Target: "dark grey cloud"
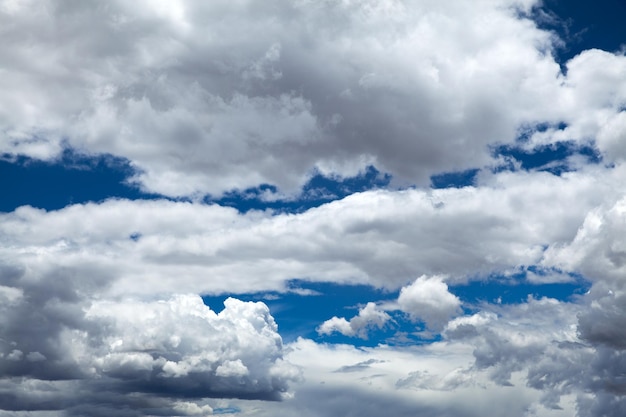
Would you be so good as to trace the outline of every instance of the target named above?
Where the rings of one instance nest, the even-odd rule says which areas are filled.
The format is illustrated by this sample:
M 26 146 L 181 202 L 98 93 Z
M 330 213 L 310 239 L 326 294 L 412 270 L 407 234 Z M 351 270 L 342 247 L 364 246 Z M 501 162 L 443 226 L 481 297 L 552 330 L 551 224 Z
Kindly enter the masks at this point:
M 593 353 L 587 357 L 583 367 L 583 374 L 578 377 L 582 385 L 593 397 L 580 402 L 581 415 L 585 414 L 593 417 L 622 415 L 626 407 L 626 348 L 624 326 L 624 317 L 626 317 L 626 298 L 622 290 L 613 285 L 598 281 L 587 295 L 589 307 L 578 315 L 578 329 L 581 339 L 593 349 Z
M 607 291 L 606 295 L 598 300 L 586 311 L 579 315 L 578 329 L 580 333 L 581 338 L 594 345 L 602 345 L 615 350 L 626 350 L 626 329 L 624 326 L 624 318 L 626 315 L 626 294 L 615 294 L 611 291 Z

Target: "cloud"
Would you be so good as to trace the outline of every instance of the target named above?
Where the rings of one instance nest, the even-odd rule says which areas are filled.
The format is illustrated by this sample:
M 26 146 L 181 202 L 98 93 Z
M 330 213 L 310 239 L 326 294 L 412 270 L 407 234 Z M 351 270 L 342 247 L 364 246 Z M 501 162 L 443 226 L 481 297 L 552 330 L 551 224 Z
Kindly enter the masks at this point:
M 610 282 L 601 281 L 595 284 L 586 297 L 587 308 L 578 315 L 578 331 L 581 339 L 593 348 L 592 353 L 585 358 L 578 381 L 580 385 L 586 388 L 593 395 L 580 401 L 580 413 L 595 417 L 604 416 L 619 416 L 626 407 L 626 369 L 625 365 L 626 361 L 623 324 L 623 318 L 626 313 L 626 297 L 623 290 Z
M 246 303 L 230 298 L 225 301 L 225 309 L 217 315 L 204 305 L 199 296 L 183 296 L 179 295 L 165 302 L 95 302 L 87 312 L 87 318 L 103 321 L 115 329 L 100 342 L 108 348 L 95 357 L 92 365 L 104 374 L 122 379 L 150 376 L 150 382 L 156 386 L 148 388 L 192 397 L 256 397 L 276 399 L 287 390 L 286 381 L 297 376 L 297 372 L 282 362 L 282 341 L 277 332 L 277 327 L 266 305 L 260 302 Z
M 335 332 L 341 333 L 345 336 L 357 336 L 366 340 L 368 331 L 375 328 L 382 329 L 388 321 L 393 321 L 391 317 L 386 311 L 401 311 L 408 314 L 412 321 L 422 320 L 430 330 L 440 332 L 451 318 L 462 312 L 460 299 L 449 292 L 448 287 L 443 281 L 443 277 L 437 276 L 432 277 L 422 276 L 417 279 L 410 285 L 402 288 L 397 301 L 384 301 L 379 308 L 374 302 L 367 303 L 365 307 L 359 309 L 358 314 L 349 320 L 335 316 L 321 324 L 317 329 L 319 335 L 329 335 Z
M 520 410 L 537 407 L 537 415 L 572 409 L 576 395 L 580 410 L 617 410 L 621 407 L 620 346 L 621 287 L 619 254 L 622 237 L 622 165 L 598 174 L 594 169 L 556 177 L 545 173 L 505 173 L 483 178 L 477 187 L 439 190 L 375 191 L 360 193 L 300 214 L 238 213 L 235 209 L 184 202 L 111 200 L 98 204 L 80 204 L 49 212 L 28 207 L 1 215 L 0 229 L 3 237 L 0 295 L 2 310 L 2 384 L 0 395 L 14 410 L 59 409 L 61 398 L 68 414 L 95 414 L 92 404 L 102 404 L 101 415 L 124 409 L 131 415 L 149 414 L 155 408 L 176 416 L 175 404 L 188 402 L 216 408 L 197 396 L 276 398 L 298 374 L 289 364 L 293 356 L 275 344 L 278 336 L 262 305 L 233 302 L 219 315 L 205 308 L 197 296 L 171 296 L 175 292 L 288 290 L 283 283 L 299 274 L 312 281 L 359 282 L 405 289 L 405 309 L 427 320 L 424 312 L 443 313 L 430 319 L 432 327 L 444 325 L 442 359 L 447 351 L 459 353 L 452 368 L 406 366 L 396 369 L 402 348 L 369 357 L 335 350 L 325 356 L 338 356 L 316 375 L 315 364 L 298 359 L 310 381 L 291 386 L 297 394 L 283 404 L 261 408 L 289 414 L 297 405 L 311 407 L 322 395 L 349 387 L 358 398 L 372 398 L 368 383 L 385 389 L 375 397 L 382 405 L 394 400 L 410 409 L 416 404 L 403 393 L 426 390 L 473 397 L 485 387 L 497 387 L 495 393 L 512 387 L 528 396 L 518 399 Z M 409 275 L 447 273 L 446 282 L 464 282 L 483 272 L 508 271 L 534 263 L 568 273 L 582 272 L 594 282 L 591 292 L 574 303 L 530 299 L 519 306 L 478 306 L 484 311 L 454 318 L 455 300 L 440 277 L 406 282 Z M 356 327 L 366 330 L 369 317 L 383 322 L 386 306 L 373 304 Z M 335 375 L 341 369 L 363 374 L 363 388 Z M 456 412 L 463 407 L 437 403 L 426 409 L 434 415 Z M 437 294 L 429 312 L 423 295 Z M 202 356 L 215 349 L 225 356 Z M 346 404 L 338 400 L 334 404 L 340 412 Z M 198 318 L 203 315 L 215 317 L 207 322 Z M 466 415 L 480 415 L 472 408 Z M 235 334 L 251 335 L 237 340 Z M 597 394 L 590 400 L 585 392 Z
M 41 6 L 32 2 L 4 2 L 0 14 L 5 43 L 0 49 L 3 63 L 0 151 L 51 160 L 67 145 L 87 154 L 108 153 L 128 159 L 138 172 L 133 180 L 147 190 L 172 196 L 214 194 L 271 183 L 288 193 L 296 191 L 314 171 L 351 176 L 371 164 L 393 175 L 398 183 L 427 185 L 431 174 L 491 165 L 490 146 L 514 141 L 522 125 L 567 122 L 567 130 L 546 132 L 533 137 L 529 144 L 549 143 L 566 138 L 585 142 L 597 136 L 600 149 L 610 160 L 622 160 L 619 137 L 623 126 L 620 106 L 626 94 L 619 86 L 626 67 L 624 56 L 594 50 L 586 51 L 568 62 L 565 76 L 550 53 L 559 40 L 526 17 L 538 1 L 498 0 L 474 2 L 471 7 L 459 1 L 436 4 L 428 1 L 284 2 L 214 1 L 209 4 L 190 0 L 161 5 L 115 1 L 105 7 L 56 1 Z
M 624 291 L 624 281 L 626 245 L 624 239 L 626 228 L 624 217 L 626 210 L 626 201 L 623 197 L 613 204 L 604 204 L 590 211 L 571 243 L 560 245 L 554 244 L 546 252 L 543 263 L 571 270 L 579 271 L 594 284 L 582 300 L 586 308 L 578 316 L 578 332 L 580 337 L 590 350 L 578 366 L 569 368 L 579 370 L 575 380 L 591 394 L 579 400 L 579 414 L 593 416 L 620 416 L 626 407 L 626 382 L 623 376 L 626 371 L 624 367 L 624 341 L 623 318 L 626 313 L 626 307 Z
M 37 280 L 22 271 L 6 267 L 2 276 L 4 286 L 20 289 L 21 296 L 0 304 L 0 372 L 2 376 L 0 394 L 3 410 L 62 410 L 68 415 L 94 415 L 121 412 L 125 415 L 196 415 L 209 413 L 210 405 L 200 403 L 207 398 L 224 397 L 278 400 L 288 391 L 288 382 L 299 379 L 299 371 L 283 359 L 283 346 L 276 325 L 265 304 L 228 299 L 222 312 L 216 313 L 209 309 L 198 295 L 176 295 L 164 300 L 105 299 L 99 296 L 100 284 L 91 282 L 89 278 L 66 271 Z
M 400 310 L 409 314 L 411 318 L 424 321 L 428 328 L 437 331 L 441 331 L 450 319 L 461 312 L 461 303 L 460 299 L 448 291 L 448 286 L 443 281 L 443 277 L 435 276 L 433 277 L 421 276 L 412 284 L 401 289 L 397 302 Z
M 245 292 L 285 289 L 286 282 L 294 278 L 316 281 L 365 284 L 397 290 L 422 275 L 448 275 L 447 283 L 467 282 L 470 277 L 518 271 L 521 267 L 543 263 L 548 268 L 554 266 L 563 271 L 575 271 L 577 266 L 548 261 L 551 250 L 571 242 L 590 210 L 602 204 L 614 204 L 623 190 L 623 166 L 601 174 L 595 171 L 572 173 L 557 177 L 547 173 L 504 173 L 485 178 L 480 186 L 459 189 L 386 191 L 382 190 L 359 193 L 299 214 L 275 214 L 268 212 L 239 213 L 232 208 L 183 202 L 110 200 L 99 204 L 80 204 L 49 212 L 24 206 L 11 213 L 0 214 L 0 230 L 6 243 L 0 250 L 0 256 L 23 268 L 26 274 L 46 275 L 61 268 L 102 281 L 102 291 L 112 294 L 147 294 Z
M 2 249 L 2 373 L 1 397 L 16 410 L 55 409 L 62 397 L 68 414 L 92 413 L 91 404 L 103 404 L 102 415 L 118 407 L 140 416 L 156 408 L 176 416 L 175 403 L 194 402 L 199 408 L 216 406 L 193 395 L 269 398 L 282 392 L 298 375 L 288 363 L 301 365 L 307 381 L 292 385 L 296 395 L 280 405 L 262 406 L 263 412 L 287 415 L 299 407 L 316 416 L 313 405 L 326 395 L 349 389 L 357 398 L 375 398 L 377 404 L 397 403 L 399 415 L 415 406 L 414 392 L 441 392 L 447 402 L 453 394 L 456 402 L 444 405 L 434 400 L 422 404 L 431 415 L 480 415 L 480 407 L 464 410 L 461 401 L 483 394 L 483 386 L 508 400 L 515 398 L 517 410 L 537 409 L 536 415 L 550 415 L 560 407 L 573 412 L 576 395 L 580 410 L 619 410 L 621 402 L 619 366 L 610 371 L 621 355 L 619 318 L 623 313 L 613 252 L 619 250 L 621 201 L 617 167 L 600 178 L 584 172 L 557 177 L 541 174 L 520 173 L 499 175 L 478 187 L 432 191 L 366 192 L 300 214 L 238 213 L 232 209 L 181 202 L 112 200 L 99 204 L 77 205 L 50 212 L 24 207 L 2 216 L 1 228 L 6 245 Z M 478 306 L 483 310 L 469 316 L 436 316 L 431 323 L 445 324 L 442 343 L 415 349 L 381 347 L 369 356 L 352 348 L 322 348 L 302 342 L 303 350 L 281 348 L 273 322 L 262 304 L 229 302 L 223 313 L 211 312 L 197 296 L 170 296 L 174 289 L 192 288 L 200 293 L 206 280 L 217 293 L 223 284 L 206 277 L 225 277 L 215 273 L 273 255 L 296 263 L 274 261 L 273 276 L 262 270 L 230 282 L 245 291 L 256 288 L 254 278 L 280 289 L 281 274 L 289 275 L 294 264 L 310 271 L 353 263 L 375 277 L 376 268 L 399 259 L 400 242 L 412 250 L 402 267 L 434 268 L 440 261 L 419 251 L 423 236 L 432 236 L 429 244 L 451 251 L 481 242 L 458 259 L 468 259 L 464 274 L 473 274 L 484 255 L 503 255 L 502 268 L 516 266 L 528 253 L 525 248 L 551 242 L 546 250 L 531 251 L 531 258 L 564 271 L 599 271 L 591 293 L 575 304 L 535 298 L 517 306 Z M 421 278 L 405 286 L 405 300 L 419 300 L 415 312 L 425 314 L 424 294 L 436 294 L 433 312 L 456 304 L 441 278 Z M 356 256 L 366 241 L 377 241 L 378 258 Z M 346 404 L 337 398 L 316 415 L 345 411 Z M 176 281 L 162 270 L 180 260 L 188 276 L 174 268 Z M 385 306 L 372 305 L 364 317 L 383 317 Z M 337 374 L 363 375 L 357 386 Z M 426 235 L 427 225 L 450 233 Z M 149 275 L 156 274 L 162 286 L 153 285 Z M 586 302 L 593 306 L 588 316 L 583 310 Z M 313 279 L 336 279 L 322 273 Z M 588 402 L 585 392 L 598 394 Z M 459 274 L 457 282 L 471 277 Z M 543 210 L 543 202 L 555 201 Z M 139 239 L 129 237 L 139 231 Z
M 516 305 L 504 306 L 484 306 L 486 309 L 470 316 L 459 317 L 451 321 L 446 327 L 444 334 L 447 340 L 467 343 L 474 347 L 473 353 L 475 369 L 488 371 L 489 378 L 498 385 L 509 386 L 516 384 L 512 379 L 521 376 L 521 383 L 542 393 L 538 402 L 548 409 L 558 410 L 562 407 L 561 400 L 565 396 L 582 394 L 585 390 L 581 377 L 585 372 L 584 368 L 594 351 L 583 344 L 577 335 L 576 315 L 583 311 L 580 305 L 560 302 L 550 298 L 535 299 L 529 296 L 527 302 Z
M 367 339 L 367 331 L 373 328 L 383 328 L 391 318 L 387 313 L 379 309 L 374 302 L 368 302 L 365 307 L 359 309 L 359 314 L 348 321 L 344 318 L 334 317 L 326 321 L 316 329 L 319 335 L 329 335 L 335 332 L 341 333 L 345 336 L 357 336 L 361 338 Z
M 626 199 L 621 193 L 616 200 L 600 205 L 589 211 L 575 237 L 571 242 L 559 244 L 553 243 L 546 252 L 543 261 L 544 265 L 553 266 L 567 270 L 578 270 L 592 281 L 603 281 L 619 288 L 623 287 L 622 279 L 626 270 L 626 245 L 623 238 L 626 227 L 624 216 L 626 212 Z
M 417 412 L 426 416 L 445 416 L 478 417 L 489 413 L 522 416 L 534 415 L 544 417 L 554 417 L 562 414 L 575 412 L 574 398 L 568 396 L 562 400 L 563 410 L 555 410 L 540 406 L 541 392 L 525 384 L 524 378 L 515 377 L 515 386 L 500 386 L 491 381 L 487 372 L 472 367 L 472 346 L 463 342 L 442 342 L 419 346 L 403 347 L 380 346 L 371 348 L 357 348 L 347 345 L 335 345 L 321 344 L 305 339 L 300 339 L 289 345 L 288 360 L 302 368 L 304 377 L 297 385 L 294 397 L 279 403 L 272 403 L 262 408 L 249 404 L 236 403 L 245 415 L 248 409 L 261 416 L 289 416 L 295 413 L 309 417 L 357 414 L 365 416 L 375 416 L 385 414 L 404 416 L 413 415 Z

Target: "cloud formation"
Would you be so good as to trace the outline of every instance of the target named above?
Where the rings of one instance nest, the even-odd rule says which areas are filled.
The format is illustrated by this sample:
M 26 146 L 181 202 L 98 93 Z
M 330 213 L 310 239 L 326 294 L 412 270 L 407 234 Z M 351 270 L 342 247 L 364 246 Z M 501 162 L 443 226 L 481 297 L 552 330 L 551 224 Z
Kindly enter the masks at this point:
M 613 205 L 624 188 L 620 179 L 624 169 L 620 167 L 598 179 L 596 171 L 570 173 L 559 177 L 546 173 L 504 173 L 485 180 L 482 186 L 459 189 L 388 191 L 382 190 L 358 193 L 300 214 L 278 214 L 255 212 L 240 215 L 235 209 L 182 202 L 109 200 L 100 204 L 80 204 L 49 212 L 24 206 L 11 213 L 0 214 L 0 229 L 6 243 L 0 250 L 1 256 L 16 265 L 28 266 L 26 273 L 44 275 L 65 268 L 99 278 L 107 282 L 103 290 L 113 294 L 167 294 L 179 292 L 204 293 L 238 293 L 284 289 L 286 281 L 297 278 L 313 281 L 368 284 L 397 290 L 422 275 L 448 275 L 448 283 L 465 282 L 473 276 L 515 272 L 526 266 L 543 263 L 547 267 L 555 266 L 565 271 L 577 271 L 577 266 L 548 262 L 547 253 L 571 242 L 588 213 L 600 204 Z
M 602 153 L 612 161 L 622 160 L 623 116 L 619 108 L 626 96 L 620 82 L 626 74 L 626 58 L 598 50 L 585 51 L 567 63 L 564 75 L 550 52 L 560 42 L 553 33 L 539 28 L 528 16 L 538 2 L 530 0 L 490 0 L 475 2 L 470 7 L 461 0 L 439 4 L 424 0 L 398 1 L 292 2 L 266 1 L 262 5 L 249 1 L 180 1 L 164 3 L 114 1 L 106 7 L 58 0 L 41 7 L 30 1 L 2 1 L 0 16 L 4 44 L 0 49 L 3 63 L 0 151 L 51 160 L 67 145 L 87 154 L 108 153 L 128 159 L 137 170 L 135 181 L 147 190 L 171 196 L 214 195 L 267 183 L 293 194 L 315 170 L 334 175 L 352 175 L 372 164 L 384 172 L 392 173 L 398 183 L 427 185 L 431 174 L 491 165 L 490 145 L 513 144 L 522 126 L 567 123 L 566 130 L 552 129 L 532 135 L 529 146 L 570 139 L 586 143 L 594 136 Z
M 228 299 L 222 312 L 218 314 L 209 309 L 197 295 L 176 295 L 168 300 L 152 301 L 92 299 L 85 293 L 100 289 L 83 276 L 70 277 L 67 272 L 35 282 L 19 271 L 9 272 L 14 276 L 11 282 L 3 281 L 0 327 L 0 373 L 3 377 L 0 392 L 3 410 L 59 410 L 71 415 L 116 413 L 124 409 L 123 415 L 189 415 L 208 414 L 211 406 L 194 402 L 210 397 L 226 397 L 277 400 L 288 391 L 288 382 L 299 379 L 299 371 L 283 360 L 283 346 L 275 322 L 264 304 Z
M 411 284 L 402 288 L 396 301 L 383 301 L 380 306 L 373 302 L 368 302 L 365 307 L 359 309 L 358 314 L 349 320 L 335 316 L 321 324 L 317 329 L 319 335 L 328 335 L 337 332 L 345 336 L 355 336 L 366 339 L 368 331 L 376 328 L 381 329 L 392 320 L 391 316 L 384 311 L 401 311 L 407 314 L 413 322 L 418 321 L 424 322 L 429 331 L 441 332 L 450 319 L 462 312 L 460 299 L 449 292 L 447 284 L 443 281 L 444 277 L 438 276 L 428 277 L 424 275 L 417 279 Z
M 105 202 L 75 205 L 51 212 L 27 207 L 1 215 L 0 230 L 3 236 L 2 303 L 2 398 L 13 410 L 60 409 L 59 397 L 68 415 L 91 413 L 91 405 L 102 404 L 101 415 L 123 407 L 131 415 L 149 414 L 156 408 L 166 415 L 202 412 L 216 406 L 209 397 L 279 398 L 290 385 L 297 395 L 278 406 L 262 406 L 279 414 L 317 401 L 330 391 L 306 383 L 293 385 L 299 374 L 286 361 L 273 322 L 262 305 L 231 302 L 219 316 L 203 306 L 198 296 L 171 296 L 177 292 L 250 292 L 282 289 L 294 275 L 314 281 L 361 283 L 404 290 L 397 305 L 443 335 L 448 350 L 459 352 L 458 370 L 404 369 L 385 383 L 386 394 L 378 398 L 380 405 L 399 400 L 407 411 L 416 405 L 395 391 L 434 390 L 453 393 L 514 385 L 526 393 L 519 409 L 537 408 L 537 416 L 577 407 L 592 416 L 608 410 L 617 416 L 622 403 L 620 375 L 611 371 L 621 354 L 619 319 L 622 315 L 619 270 L 623 187 L 620 180 L 623 167 L 619 165 L 599 176 L 594 168 L 557 177 L 546 173 L 504 173 L 483 177 L 478 187 L 436 190 L 374 191 L 357 194 L 299 214 L 239 213 L 234 209 L 186 202 L 109 200 Z M 445 282 L 465 282 L 483 274 L 514 272 L 532 264 L 566 273 L 584 272 L 594 282 L 590 293 L 574 304 L 534 298 L 510 310 L 483 307 L 473 315 L 457 317 L 459 303 L 436 273 L 449 274 Z M 369 326 L 388 323 L 386 305 L 367 305 L 353 320 L 339 319 L 321 328 L 364 336 Z M 382 362 L 351 368 L 372 359 L 384 361 L 383 357 L 354 357 L 338 363 L 330 372 L 342 369 L 377 369 Z M 427 409 L 435 416 L 450 413 L 451 408 L 438 403 Z M 372 394 L 352 386 L 355 396 Z M 337 400 L 337 413 L 348 405 Z M 349 382 L 339 379 L 333 390 Z M 421 273 L 432 278 L 410 279 Z M 594 308 L 580 312 L 586 302 Z M 128 391 L 136 394 L 115 399 Z M 466 414 L 479 415 L 479 409 Z
M 374 328 L 382 328 L 391 318 L 386 312 L 380 309 L 372 302 L 368 302 L 364 307 L 360 309 L 357 315 L 348 321 L 345 318 L 333 317 L 323 323 L 317 328 L 317 332 L 321 335 L 329 335 L 335 332 L 341 333 L 345 336 L 356 336 L 367 339 L 367 330 Z
M 428 328 L 435 331 L 441 331 L 450 319 L 461 312 L 461 303 L 460 299 L 448 291 L 448 286 L 443 281 L 443 277 L 433 277 L 421 276 L 412 284 L 406 287 L 403 287 L 397 300 L 400 310 L 409 314 L 412 319 L 424 321 Z

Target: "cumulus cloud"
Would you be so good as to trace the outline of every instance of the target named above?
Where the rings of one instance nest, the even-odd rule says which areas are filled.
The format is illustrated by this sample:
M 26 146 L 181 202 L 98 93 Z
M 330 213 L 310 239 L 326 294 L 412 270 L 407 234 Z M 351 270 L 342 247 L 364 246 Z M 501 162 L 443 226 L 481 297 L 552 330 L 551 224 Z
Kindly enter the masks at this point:
M 282 341 L 277 331 L 277 327 L 266 305 L 260 302 L 247 304 L 231 297 L 225 301 L 225 309 L 217 315 L 204 304 L 199 296 L 178 296 L 165 302 L 95 302 L 87 312 L 87 318 L 105 322 L 112 331 L 101 341 L 105 348 L 93 360 L 92 366 L 106 375 L 124 378 L 147 377 L 155 385 L 154 389 L 197 397 L 257 397 L 274 399 L 287 390 L 286 381 L 298 374 L 282 362 Z
M 405 270 L 449 267 L 459 281 L 469 279 L 444 262 L 446 254 L 466 261 L 464 275 L 480 272 L 491 258 L 493 268 L 510 268 L 533 261 L 564 271 L 599 271 L 592 290 L 580 304 L 531 299 L 518 306 L 482 307 L 485 311 L 455 318 L 456 298 L 448 291 L 442 278 L 430 275 L 407 285 L 399 273 L 396 286 L 405 286 L 405 309 L 435 327 L 444 325 L 444 345 L 432 344 L 444 362 L 457 353 L 453 368 L 410 366 L 395 370 L 403 350 L 390 348 L 388 355 L 350 355 L 340 349 L 324 355 L 338 357 L 321 370 L 299 356 L 309 378 L 284 405 L 261 408 L 285 414 L 350 385 L 336 370 L 354 369 L 350 376 L 364 371 L 363 387 L 350 387 L 356 397 L 371 398 L 370 386 L 385 388 L 376 397 L 379 404 L 404 404 L 398 415 L 416 405 L 410 393 L 432 391 L 475 397 L 485 386 L 499 393 L 513 385 L 522 411 L 543 403 L 536 415 L 549 415 L 560 407 L 573 411 L 572 396 L 578 396 L 579 410 L 619 410 L 622 398 L 620 373 L 609 371 L 621 357 L 619 317 L 623 315 L 614 254 L 620 249 L 621 200 L 617 169 L 599 179 L 585 172 L 556 177 L 545 174 L 501 174 L 478 187 L 430 191 L 366 192 L 296 215 L 276 215 L 252 212 L 242 216 L 233 209 L 178 202 L 154 201 L 134 202 L 113 200 L 99 204 L 76 205 L 52 213 L 27 207 L 2 215 L 3 261 L 0 295 L 2 310 L 2 374 L 1 396 L 14 410 L 39 409 L 56 410 L 62 397 L 68 414 L 80 415 L 94 411 L 80 404 L 103 404 L 102 416 L 119 407 L 140 415 L 154 409 L 180 416 L 182 407 L 194 412 L 212 404 L 198 401 L 199 395 L 272 399 L 286 388 L 286 383 L 299 376 L 286 361 L 298 355 L 285 354 L 265 306 L 231 301 L 221 314 L 210 311 L 197 296 L 160 296 L 184 289 L 224 291 L 223 283 L 206 277 L 234 277 L 230 284 L 245 291 L 281 285 L 294 270 L 317 272 L 316 280 L 333 280 L 340 275 L 325 275 L 319 266 L 361 267 L 376 286 L 377 271 L 409 254 L 402 265 Z M 386 306 L 366 305 L 360 321 L 338 320 L 355 334 L 373 320 L 384 323 Z M 237 269 L 242 262 L 263 266 L 262 259 L 273 260 L 273 269 L 245 275 Z M 463 408 L 434 402 L 428 410 L 434 415 L 447 415 Z M 420 253 L 425 236 L 443 253 L 439 260 L 434 252 Z M 365 249 L 364 239 L 377 242 L 376 263 Z M 433 294 L 435 317 L 426 319 L 428 294 Z M 342 411 L 346 404 L 338 399 L 323 412 Z M 587 300 L 593 307 L 588 315 L 580 312 Z M 438 227 L 445 231 L 442 235 L 425 233 Z M 584 392 L 598 394 L 589 400 Z M 480 415 L 477 408 L 466 415 Z M 546 201 L 556 202 L 542 210 Z
M 366 339 L 368 331 L 375 328 L 383 328 L 387 322 L 392 321 L 391 316 L 384 311 L 399 310 L 409 315 L 412 321 L 423 321 L 430 330 L 440 332 L 451 318 L 461 313 L 461 303 L 460 299 L 448 291 L 448 286 L 443 281 L 443 277 L 437 276 L 432 277 L 422 276 L 417 279 L 410 285 L 402 288 L 397 301 L 385 301 L 379 308 L 375 303 L 371 302 L 359 310 L 358 314 L 349 320 L 335 316 L 321 324 L 317 329 L 319 335 L 328 335 L 337 332 L 347 336 L 356 336 Z
M 443 281 L 443 277 L 435 276 L 433 277 L 421 276 L 412 284 L 406 287 L 403 287 L 397 301 L 399 308 L 403 311 L 409 314 L 411 318 L 423 321 L 431 329 L 435 331 L 440 331 L 450 319 L 461 312 L 461 302 L 459 298 L 449 292 L 447 284 Z
M 513 143 L 521 126 L 544 122 L 569 124 L 566 130 L 550 130 L 534 136 L 528 144 L 547 143 L 566 138 L 585 142 L 597 135 L 600 149 L 613 161 L 623 157 L 619 139 L 623 128 L 620 106 L 626 95 L 621 83 L 626 65 L 625 57 L 600 51 L 586 51 L 567 63 L 567 74 L 562 74 L 550 51 L 560 41 L 525 16 L 539 3 L 531 0 L 493 0 L 473 2 L 471 7 L 460 0 L 438 4 L 427 1 L 267 2 L 233 1 L 151 3 L 114 1 L 105 6 L 56 0 L 43 6 L 30 1 L 1 3 L 0 21 L 5 42 L 0 49 L 5 64 L 0 88 L 4 92 L 0 108 L 0 151 L 51 160 L 67 145 L 86 153 L 108 153 L 129 159 L 138 172 L 134 180 L 147 190 L 173 196 L 223 192 L 270 183 L 292 193 L 315 171 L 350 176 L 372 163 L 402 183 L 425 184 L 433 173 L 478 167 L 491 163 L 490 144 Z
M 210 413 L 210 405 L 200 403 L 204 398 L 227 397 L 279 400 L 287 390 L 289 381 L 299 379 L 298 370 L 283 360 L 283 346 L 276 325 L 265 304 L 228 299 L 222 312 L 216 313 L 209 309 L 198 295 L 177 295 L 165 300 L 151 301 L 105 299 L 97 296 L 101 288 L 84 276 L 78 276 L 66 271 L 37 281 L 20 270 L 6 267 L 2 276 L 4 285 L 20 289 L 22 296 L 0 305 L 0 361 L 2 410 L 61 410 L 69 415 L 104 415 L 123 410 L 121 415 L 199 415 Z
M 619 193 L 616 200 L 598 206 L 588 212 L 574 239 L 570 242 L 554 243 L 547 249 L 542 264 L 568 270 L 580 271 L 592 281 L 603 281 L 619 288 L 623 288 L 623 277 L 626 272 L 626 243 L 623 237 L 626 230 L 626 198 L 623 197 L 623 193 Z
M 356 316 L 348 321 L 344 318 L 334 317 L 326 321 L 316 329 L 320 335 L 329 335 L 335 332 L 341 333 L 346 336 L 356 336 L 367 339 L 367 331 L 373 328 L 383 328 L 391 318 L 387 313 L 379 309 L 374 302 L 368 302 L 365 307 L 361 308 Z

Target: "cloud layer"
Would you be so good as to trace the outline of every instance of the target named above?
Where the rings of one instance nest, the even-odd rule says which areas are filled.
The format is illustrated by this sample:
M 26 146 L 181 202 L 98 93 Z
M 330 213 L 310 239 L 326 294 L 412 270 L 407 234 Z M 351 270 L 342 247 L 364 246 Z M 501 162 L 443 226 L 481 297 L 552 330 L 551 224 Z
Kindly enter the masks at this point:
M 25 206 L 1 216 L 0 229 L 5 243 L 0 252 L 8 264 L 25 269 L 25 273 L 41 276 L 65 269 L 107 281 L 102 290 L 114 294 L 167 294 L 176 292 L 211 293 L 227 292 L 234 293 L 284 289 L 285 282 L 294 278 L 341 283 L 362 283 L 393 289 L 407 285 L 421 275 L 448 275 L 448 282 L 466 282 L 470 277 L 519 271 L 523 267 L 537 264 L 574 271 L 580 267 L 550 260 L 552 251 L 574 243 L 579 228 L 591 210 L 604 204 L 612 206 L 622 191 L 622 166 L 600 177 L 592 170 L 557 177 L 547 173 L 505 173 L 486 179 L 482 187 L 437 190 L 375 191 L 356 194 L 297 215 L 253 212 L 243 215 L 230 208 L 181 202 L 112 200 L 97 204 L 80 204 L 49 212 Z
M 626 94 L 621 82 L 626 74 L 626 58 L 597 50 L 586 51 L 567 62 L 564 75 L 550 52 L 560 42 L 552 32 L 539 29 L 528 16 L 537 2 L 529 0 L 484 0 L 467 5 L 460 0 L 443 4 L 424 0 L 400 1 L 285 2 L 217 1 L 180 1 L 170 2 L 114 2 L 101 6 L 56 0 L 40 7 L 29 1 L 3 1 L 0 7 L 1 34 L 6 41 L 0 50 L 3 63 L 0 151 L 50 160 L 67 146 L 89 154 L 108 153 L 129 159 L 138 172 L 134 180 L 147 190 L 172 196 L 214 194 L 270 183 L 291 194 L 316 170 L 334 175 L 353 175 L 371 164 L 393 175 L 398 183 L 427 185 L 430 174 L 491 165 L 490 145 L 512 144 L 522 128 L 539 123 L 567 123 L 566 130 L 550 129 L 532 136 L 529 146 L 573 139 L 587 144 L 592 137 L 607 159 L 623 159 L 624 118 L 621 110 Z

